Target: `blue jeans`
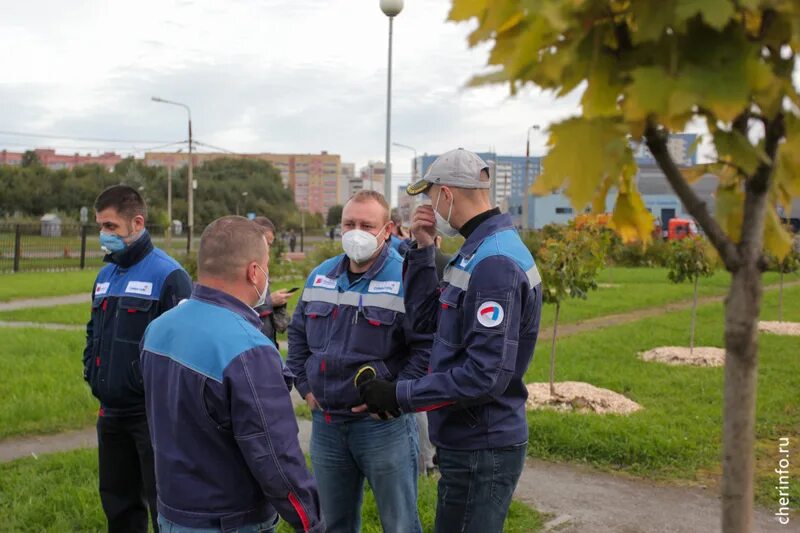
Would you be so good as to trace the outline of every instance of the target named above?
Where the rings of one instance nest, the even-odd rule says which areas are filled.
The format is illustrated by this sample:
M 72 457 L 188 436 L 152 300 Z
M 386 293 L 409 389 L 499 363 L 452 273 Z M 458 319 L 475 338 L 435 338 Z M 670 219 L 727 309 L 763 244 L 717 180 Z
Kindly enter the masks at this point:
M 502 533 L 505 519 L 518 481 L 524 467 L 527 448 L 527 443 L 509 447 L 471 451 L 466 451 L 438 448 L 438 464 L 441 476 L 438 486 L 438 495 L 435 528 L 436 533 Z
M 374 494 L 383 530 L 387 533 L 422 533 L 417 507 L 418 441 L 416 424 L 412 414 L 385 421 L 366 418 L 342 423 L 325 423 L 321 412 L 313 411 L 310 449 L 314 475 L 317 481 L 322 511 L 327 527 L 327 533 L 358 533 L 361 528 L 361 509 L 365 477 Z
M 223 531 L 222 529 L 212 528 L 195 528 L 185 527 L 170 521 L 159 515 L 158 519 L 159 533 L 219 533 Z M 274 518 L 258 524 L 252 524 L 232 530 L 225 531 L 225 533 L 275 533 L 278 521 L 277 513 Z

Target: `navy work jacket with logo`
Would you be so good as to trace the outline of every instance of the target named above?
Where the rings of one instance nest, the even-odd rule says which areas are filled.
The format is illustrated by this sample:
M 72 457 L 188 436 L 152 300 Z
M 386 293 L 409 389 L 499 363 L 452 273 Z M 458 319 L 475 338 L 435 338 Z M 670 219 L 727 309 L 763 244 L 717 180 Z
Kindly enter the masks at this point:
M 161 250 L 153 246 L 149 233 L 145 233 L 122 251 L 106 255 L 104 261 L 109 263 L 99 272 L 93 287 L 93 299 L 91 316 L 86 329 L 86 345 L 83 356 L 84 379 L 90 384 L 93 395 L 101 402 L 100 414 L 104 416 L 124 416 L 145 414 L 141 371 L 139 365 L 139 344 L 146 329 L 150 322 L 191 295 L 192 287 L 191 278 L 178 262 Z
M 397 381 L 397 399 L 403 411 L 428 411 L 431 441 L 438 446 L 451 449 L 473 450 L 503 447 L 524 443 L 529 438 L 525 409 L 527 391 L 523 377 L 532 359 L 538 333 L 542 301 L 541 278 L 531 255 L 514 228 L 509 214 L 497 214 L 482 222 L 469 236 L 445 269 L 442 281 L 437 280 L 434 259 L 434 247 L 412 248 L 406 253 L 405 306 L 417 331 L 435 332 L 430 363 L 432 372 L 420 379 Z
M 343 254 L 325 261 L 315 269 L 308 278 L 288 330 L 289 343 L 287 365 L 295 377 L 295 387 L 304 398 L 311 391 L 325 412 L 325 419 L 330 422 L 366 417 L 368 413 L 354 414 L 351 408 L 362 403 L 353 381 L 360 367 L 370 363 L 375 369 L 379 377 L 388 380 L 411 379 L 424 375 L 428 368 L 432 336 L 430 332 L 421 333 L 413 330 L 405 312 L 402 276 L 402 258 L 392 247 L 384 245 L 375 263 L 352 284 L 348 277 L 349 259 Z

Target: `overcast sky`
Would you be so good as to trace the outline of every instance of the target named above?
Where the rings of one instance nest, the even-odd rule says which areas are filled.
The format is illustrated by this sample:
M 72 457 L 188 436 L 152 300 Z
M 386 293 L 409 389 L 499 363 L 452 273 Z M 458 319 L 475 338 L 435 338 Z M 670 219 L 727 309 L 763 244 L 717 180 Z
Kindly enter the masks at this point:
M 0 19 L 0 49 L 5 51 L 0 60 L 0 130 L 79 137 L 169 141 L 186 139 L 184 110 L 150 101 L 152 95 L 185 102 L 192 108 L 195 139 L 239 152 L 333 152 L 360 166 L 371 160 L 384 160 L 386 76 L 388 23 L 376 0 L 141 0 L 134 2 L 88 0 L 30 1 L 6 6 Z M 505 154 L 524 154 L 526 127 L 550 122 L 577 112 L 578 94 L 557 102 L 549 95 L 532 90 L 511 98 L 506 87 L 465 89 L 465 81 L 484 68 L 488 48 L 468 49 L 466 39 L 472 25 L 446 23 L 449 0 L 409 0 L 394 23 L 393 141 L 413 146 L 421 153 L 436 153 L 460 146 L 478 151 L 493 149 Z M 84 152 L 104 149 L 131 150 L 131 144 L 30 138 L 0 134 L 0 147 L 16 150 L 48 146 Z M 410 173 L 412 152 L 393 147 L 394 175 Z M 543 153 L 545 135 L 534 135 L 533 152 Z

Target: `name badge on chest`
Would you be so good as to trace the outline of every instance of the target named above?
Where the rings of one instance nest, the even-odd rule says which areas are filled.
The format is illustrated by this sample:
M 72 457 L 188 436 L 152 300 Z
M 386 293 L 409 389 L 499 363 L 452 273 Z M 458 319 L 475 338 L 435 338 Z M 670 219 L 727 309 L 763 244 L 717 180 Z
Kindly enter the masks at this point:
M 124 292 L 133 294 L 149 296 L 153 293 L 152 292 L 153 285 L 151 282 L 137 281 L 129 281 Z

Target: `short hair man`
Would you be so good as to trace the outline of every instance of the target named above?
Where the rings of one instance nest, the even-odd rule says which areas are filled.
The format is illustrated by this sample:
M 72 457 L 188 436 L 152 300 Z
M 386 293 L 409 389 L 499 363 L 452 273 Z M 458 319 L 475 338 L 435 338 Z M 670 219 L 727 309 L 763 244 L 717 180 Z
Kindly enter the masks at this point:
M 297 389 L 312 410 L 311 460 L 319 485 L 322 508 L 330 533 L 354 533 L 360 530 L 360 511 L 365 477 L 372 487 L 384 532 L 413 533 L 421 531 L 417 507 L 418 443 L 414 416 L 403 416 L 389 420 L 372 419 L 361 404 L 355 383 L 358 372 L 368 364 L 385 380 L 410 379 L 425 375 L 432 335 L 415 333 L 406 317 L 403 302 L 402 259 L 387 243 L 392 230 L 387 203 L 381 194 L 373 191 L 360 191 L 347 202 L 342 213 L 342 243 L 345 253 L 325 261 L 311 272 L 289 327 L 289 353 L 286 364 L 294 374 Z
M 514 228 L 510 216 L 492 207 L 488 196 L 489 180 L 488 167 L 476 154 L 460 149 L 445 153 L 432 163 L 423 180 L 407 187 L 409 194 L 427 193 L 434 203 L 417 208 L 410 228 L 417 244 L 406 254 L 405 303 L 417 329 L 436 333 L 431 356 L 431 373 L 417 380 L 398 380 L 395 384 L 377 378 L 361 386 L 362 398 L 373 411 L 428 411 L 432 442 L 437 445 L 440 475 L 435 531 L 501 533 L 516 484 L 524 466 L 528 435 L 525 407 L 527 392 L 523 378 L 532 358 L 539 327 L 542 300 L 541 279 L 533 259 Z M 437 231 L 450 235 L 460 233 L 466 240 L 446 268 L 442 282 L 437 279 L 434 261 L 434 238 Z
M 146 532 L 148 528 L 148 506 L 153 527 L 156 523 L 156 486 L 153 467 L 153 453 L 147 426 L 138 346 L 147 325 L 191 294 L 191 279 L 182 267 L 162 250 L 155 248 L 145 227 L 147 211 L 146 204 L 137 191 L 127 185 L 114 185 L 101 192 L 95 202 L 96 220 L 100 227 L 100 244 L 107 253 L 103 260 L 108 264 L 99 272 L 94 284 L 91 317 L 87 325 L 86 344 L 83 356 L 84 378 L 90 385 L 93 394 L 101 403 L 97 422 L 100 496 L 110 532 Z
M 280 290 L 269 292 L 264 304 L 255 309 L 262 321 L 261 331 L 278 347 L 277 334 L 285 332 L 288 326 L 289 318 L 287 311 L 287 303 L 292 294 L 287 289 L 280 289 Z M 276 229 L 274 224 L 267 216 L 258 216 L 253 219 L 254 223 L 261 227 L 268 245 L 272 247 L 275 240 Z
M 159 496 L 158 511 L 162 531 L 209 531 L 274 532 L 278 513 L 297 531 L 323 533 L 315 482 L 308 471 L 298 440 L 298 429 L 279 353 L 273 344 L 259 331 L 260 321 L 252 307 L 264 300 L 268 287 L 268 248 L 261 228 L 243 217 L 227 216 L 212 222 L 202 234 L 198 257 L 198 283 L 188 301 L 150 325 L 142 343 L 142 359 L 149 423 L 153 440 Z

